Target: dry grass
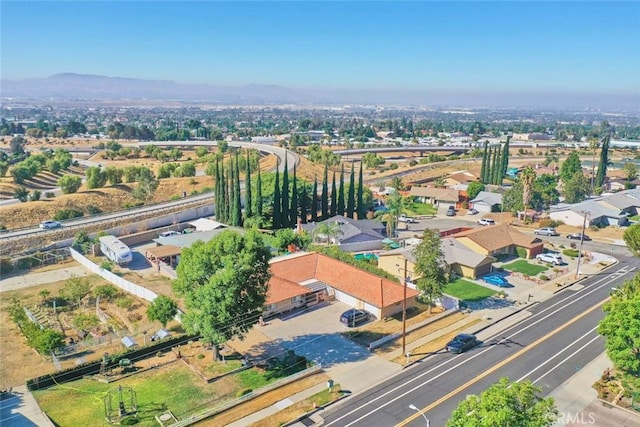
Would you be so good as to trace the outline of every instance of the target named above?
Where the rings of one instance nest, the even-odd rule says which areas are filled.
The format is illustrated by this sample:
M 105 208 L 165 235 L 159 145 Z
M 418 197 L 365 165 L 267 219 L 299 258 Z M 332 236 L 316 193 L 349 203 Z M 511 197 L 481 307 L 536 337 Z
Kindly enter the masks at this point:
M 442 349 L 446 344 L 450 340 L 456 335 L 481 321 L 481 319 L 473 319 L 466 324 L 440 337 L 426 343 L 411 350 L 411 357 L 414 361 L 416 358 L 420 358 L 432 353 L 436 352 Z M 403 364 L 407 362 L 406 356 L 402 355 L 392 359 L 392 362 Z
M 434 333 L 459 321 L 470 318 L 467 314 L 460 312 L 456 312 L 437 321 L 428 324 L 406 335 L 406 343 L 411 343 L 416 341 L 427 335 Z M 373 352 L 380 355 L 386 354 L 398 349 L 401 347 L 400 339 L 396 339 L 387 345 L 377 349 Z
M 277 402 L 316 385 L 322 383 L 326 383 L 329 378 L 324 373 L 320 373 L 302 379 L 293 383 L 278 388 L 274 390 L 259 396 L 243 404 L 230 409 L 217 416 L 206 420 L 198 424 L 204 426 L 219 426 L 226 425 L 259 411 Z M 280 425 L 277 423 L 271 423 L 269 424 L 256 424 L 267 426 Z M 287 420 L 295 419 L 295 415 L 293 418 L 288 418 Z

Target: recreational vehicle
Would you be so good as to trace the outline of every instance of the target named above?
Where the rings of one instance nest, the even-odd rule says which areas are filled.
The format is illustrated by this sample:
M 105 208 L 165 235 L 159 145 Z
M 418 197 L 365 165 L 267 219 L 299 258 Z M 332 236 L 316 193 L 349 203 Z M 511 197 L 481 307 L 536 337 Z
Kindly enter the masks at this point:
M 113 236 L 107 236 L 99 237 L 100 244 L 100 248 L 103 254 L 113 262 L 119 265 L 123 265 L 132 261 L 132 253 L 129 247 Z

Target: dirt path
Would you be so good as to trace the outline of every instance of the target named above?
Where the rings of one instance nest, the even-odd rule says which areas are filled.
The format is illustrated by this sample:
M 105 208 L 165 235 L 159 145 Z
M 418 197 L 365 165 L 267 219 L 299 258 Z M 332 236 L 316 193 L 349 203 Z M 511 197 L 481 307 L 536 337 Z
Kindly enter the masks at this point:
M 22 289 L 65 280 L 74 277 L 78 277 L 87 276 L 91 274 L 86 268 L 78 265 L 72 265 L 59 269 L 20 275 L 10 277 L 0 280 L 0 293 Z

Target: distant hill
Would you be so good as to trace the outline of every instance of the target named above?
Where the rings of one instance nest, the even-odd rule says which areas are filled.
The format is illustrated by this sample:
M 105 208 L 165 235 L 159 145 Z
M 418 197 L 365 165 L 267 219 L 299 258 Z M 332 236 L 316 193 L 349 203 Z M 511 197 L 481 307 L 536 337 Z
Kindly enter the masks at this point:
M 491 91 L 409 90 L 375 89 L 371 90 L 321 89 L 296 89 L 273 85 L 262 85 L 226 86 L 203 84 L 188 84 L 167 80 L 153 80 L 68 73 L 62 73 L 43 78 L 35 78 L 20 80 L 1 79 L 0 84 L 0 97 L 7 98 L 42 100 L 69 100 L 116 101 L 121 100 L 199 102 L 226 104 L 295 104 L 301 105 L 320 104 L 418 105 L 441 106 L 450 105 L 482 107 L 528 107 L 577 108 L 594 107 L 631 108 L 636 111 L 640 102 L 638 94 L 580 94 L 531 92 L 527 93 L 512 93 Z

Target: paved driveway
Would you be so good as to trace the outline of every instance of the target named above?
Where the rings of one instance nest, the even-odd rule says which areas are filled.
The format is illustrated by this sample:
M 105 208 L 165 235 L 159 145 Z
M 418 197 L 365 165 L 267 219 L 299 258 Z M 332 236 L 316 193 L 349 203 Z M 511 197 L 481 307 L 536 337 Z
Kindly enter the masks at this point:
M 282 318 L 270 320 L 266 326 L 260 328 L 261 332 L 270 337 L 282 346 L 310 359 L 326 368 L 336 365 L 360 361 L 374 356 L 365 349 L 340 335 L 340 333 L 350 329 L 339 322 L 339 315 L 350 307 L 340 302 L 333 302 L 303 313 Z

